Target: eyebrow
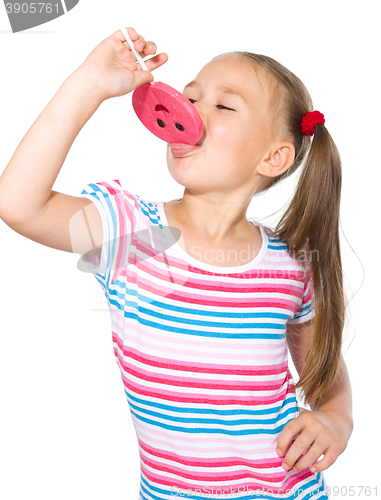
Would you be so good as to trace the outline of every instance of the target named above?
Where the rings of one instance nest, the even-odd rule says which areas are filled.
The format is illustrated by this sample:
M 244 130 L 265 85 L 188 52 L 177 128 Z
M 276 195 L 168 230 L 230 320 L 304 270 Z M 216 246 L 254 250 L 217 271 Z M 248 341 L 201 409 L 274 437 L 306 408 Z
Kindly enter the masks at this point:
M 223 85 L 216 87 L 217 90 L 221 90 L 222 92 L 239 96 L 245 103 L 249 103 L 248 102 L 246 98 L 243 94 L 242 92 L 235 88 L 230 87 L 225 85 Z M 198 82 L 194 80 L 187 84 L 184 88 L 184 92 L 187 87 L 199 87 L 199 83 Z

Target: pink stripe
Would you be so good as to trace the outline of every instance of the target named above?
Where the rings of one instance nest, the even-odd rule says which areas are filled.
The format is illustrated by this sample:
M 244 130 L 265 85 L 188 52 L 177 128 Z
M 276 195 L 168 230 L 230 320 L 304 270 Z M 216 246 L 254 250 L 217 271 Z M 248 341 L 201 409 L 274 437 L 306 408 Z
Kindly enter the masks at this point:
M 174 376 L 167 374 L 163 374 L 155 375 L 151 372 L 134 366 L 124 361 L 123 357 L 119 355 L 119 351 L 114 350 L 115 356 L 119 358 L 119 365 L 124 372 L 143 380 L 158 384 L 181 387 L 187 387 L 204 389 L 217 390 L 244 391 L 270 391 L 278 390 L 285 383 L 285 375 L 278 380 L 250 381 L 246 383 L 238 380 L 215 380 L 211 378 L 206 380 L 202 379 L 186 377 Z M 266 371 L 257 370 L 258 376 L 263 375 L 267 375 Z M 287 369 L 282 371 L 287 373 Z
M 271 300 L 266 300 L 254 297 L 246 298 L 238 297 L 234 299 L 225 297 L 220 297 L 202 296 L 200 299 L 200 295 L 178 291 L 174 292 L 173 289 L 164 288 L 157 283 L 153 284 L 139 276 L 139 286 L 141 290 L 145 290 L 149 292 L 173 301 L 188 304 L 187 308 L 191 309 L 190 304 L 194 304 L 198 306 L 208 306 L 225 308 L 232 307 L 236 307 L 239 303 L 240 309 L 249 308 L 262 308 L 283 309 L 281 313 L 285 314 L 288 312 L 293 313 L 299 309 L 300 303 L 285 299 L 275 297 Z M 262 323 L 265 319 L 260 317 L 258 318 L 248 318 L 247 321 L 257 322 Z M 135 286 L 137 283 L 137 279 L 131 280 L 128 281 Z M 298 296 L 301 300 L 302 294 L 302 290 Z M 224 322 L 224 317 L 219 320 Z M 254 293 L 252 288 L 250 292 Z M 219 317 L 214 319 L 218 321 Z
M 258 339 L 253 349 L 253 339 L 238 339 L 216 338 L 212 341 L 207 337 L 202 337 L 182 335 L 168 331 L 159 332 L 151 327 L 146 327 L 144 331 L 134 320 L 125 318 L 119 310 L 114 308 L 113 313 L 111 318 L 113 330 L 113 336 L 119 337 L 119 345 L 121 341 L 120 337 L 114 330 L 120 330 L 120 325 L 124 325 L 122 335 L 124 340 L 130 339 L 133 345 L 139 338 L 139 345 L 167 352 L 193 354 L 187 347 L 188 345 L 194 347 L 197 351 L 197 357 L 210 357 L 210 352 L 205 353 L 204 349 L 210 348 L 219 350 L 226 349 L 227 353 L 222 352 L 213 352 L 213 358 L 221 358 L 226 359 L 226 354 L 233 352 L 235 361 L 247 359 L 252 362 L 256 359 L 276 360 L 284 358 L 287 349 L 283 339 Z M 179 344 L 185 349 L 171 349 L 168 345 L 162 346 L 150 343 L 150 342 L 157 341 L 169 341 L 173 344 Z M 234 353 L 234 351 L 246 349 L 247 354 L 239 353 Z M 256 355 L 256 351 L 262 351 L 260 350 L 269 351 L 263 354 Z M 149 341 L 148 345 L 142 341 L 142 336 Z M 274 342 L 278 342 L 278 346 L 274 346 Z M 127 332 L 131 332 L 130 336 Z
M 300 308 L 300 302 L 296 302 L 289 300 L 276 297 L 271 300 L 265 300 L 261 298 L 252 297 L 247 299 L 239 297 L 233 300 L 229 300 L 225 297 L 209 297 L 204 296 L 200 299 L 198 294 L 186 293 L 180 291 L 174 292 L 172 287 L 169 289 L 159 285 L 158 283 L 153 283 L 132 271 L 126 271 L 130 266 L 121 269 L 120 275 L 126 274 L 127 282 L 135 286 L 139 285 L 141 290 L 145 290 L 157 296 L 165 297 L 176 302 L 180 302 L 205 306 L 211 306 L 215 307 L 219 306 L 223 308 L 240 306 L 241 309 L 247 307 L 282 309 L 284 310 L 283 315 L 287 312 L 293 313 Z M 299 288 L 299 294 L 291 293 L 300 299 L 302 298 L 303 290 Z M 265 320 L 260 318 L 247 318 L 253 322 L 257 321 L 259 323 Z M 275 287 L 274 293 L 279 293 Z M 252 287 L 250 292 L 255 293 Z M 224 322 L 224 317 L 220 319 Z M 184 286 L 186 284 L 180 283 Z M 169 282 L 169 278 L 166 280 Z
M 157 473 L 164 472 L 186 479 L 190 479 L 196 481 L 200 481 L 200 476 L 207 481 L 234 481 L 240 479 L 246 479 L 247 477 L 258 478 L 258 473 L 246 469 L 242 470 L 210 472 L 211 471 L 202 470 L 192 471 L 180 468 L 172 464 L 168 465 L 154 460 L 149 459 L 140 454 L 143 463 L 152 469 L 154 469 L 159 472 Z M 253 469 L 266 469 L 270 468 L 281 467 L 282 459 L 278 458 L 272 461 L 268 460 L 261 461 L 257 460 L 255 465 L 252 465 Z M 214 466 L 218 467 L 225 467 L 224 463 L 222 461 Z M 273 477 L 273 472 L 264 477 Z M 240 465 L 232 463 L 231 465 Z M 200 465 L 201 468 L 206 466 Z
M 212 472 L 204 470 L 203 471 L 191 471 L 176 467 L 172 464 L 162 464 L 158 461 L 150 458 L 140 451 L 141 461 L 146 465 L 152 469 L 173 474 L 188 479 L 199 480 L 200 472 L 204 480 L 213 481 L 235 481 L 238 479 L 246 478 L 248 472 L 246 468 L 242 470 Z M 281 467 L 283 459 L 276 456 L 270 459 L 250 460 L 245 460 L 234 458 L 209 459 L 213 462 L 193 460 L 185 460 L 181 458 L 173 460 L 186 466 L 207 468 L 216 467 L 223 468 L 236 466 L 251 467 L 254 469 L 265 469 Z M 157 453 L 158 457 L 168 460 L 167 454 Z M 297 461 L 304 455 L 302 454 L 295 460 Z M 252 478 L 258 475 L 252 472 Z M 274 473 L 270 473 L 270 477 L 274 477 Z M 291 444 L 296 441 L 292 440 Z
M 242 279 L 264 278 L 287 279 L 298 281 L 304 276 L 304 272 L 299 267 L 295 270 L 295 264 L 284 251 L 286 259 L 282 264 L 284 269 L 273 268 L 267 269 L 251 269 L 237 273 L 224 273 L 223 277 L 230 277 Z M 177 269 L 195 274 L 199 274 L 207 276 L 212 276 L 221 277 L 221 273 L 216 273 L 194 267 L 190 264 L 185 262 L 177 257 L 166 253 L 166 259 L 173 272 L 173 269 Z M 145 250 L 156 262 L 163 263 L 167 263 L 162 252 L 152 255 L 152 247 L 144 246 L 139 247 L 144 254 Z M 270 267 L 274 264 L 269 255 L 267 262 Z M 149 261 L 145 259 L 143 262 L 147 263 Z M 209 284 L 208 280 L 205 284 Z M 195 280 L 192 277 L 192 282 Z M 261 264 L 264 265 L 262 260 Z
M 281 279 L 292 281 L 300 282 L 304 274 L 299 268 L 295 269 L 295 264 L 291 264 L 290 269 L 271 269 L 272 264 L 269 260 L 270 269 L 252 269 L 242 273 L 226 274 L 222 275 L 224 278 L 231 277 L 247 281 L 247 283 L 232 283 L 222 280 L 220 281 L 214 280 L 210 283 L 209 276 L 212 275 L 221 278 L 221 274 L 216 274 L 212 272 L 201 270 L 206 275 L 204 279 L 197 279 L 193 276 L 177 273 L 176 274 L 175 269 L 179 269 L 184 270 L 190 273 L 190 270 L 179 261 L 179 266 L 171 266 L 173 256 L 169 257 L 168 262 L 171 268 L 171 279 L 173 276 L 175 284 L 181 284 L 185 282 L 190 288 L 206 290 L 227 291 L 231 292 L 238 291 L 242 293 L 249 291 L 254 287 L 258 287 L 253 280 L 256 279 L 272 279 L 276 280 Z M 167 264 L 162 252 L 156 254 L 154 249 L 148 242 L 140 240 L 136 240 L 136 248 L 141 256 L 136 255 L 136 261 L 139 269 L 164 281 L 169 275 L 168 270 L 159 268 L 156 263 Z M 283 283 L 274 284 L 270 283 L 261 283 L 258 289 L 261 291 L 273 291 L 274 287 L 281 290 L 294 292 L 297 297 L 302 286 Z M 121 275 L 126 276 L 132 269 L 125 268 Z
M 287 360 L 280 364 L 268 365 L 264 367 L 253 369 L 253 366 L 224 365 L 224 368 L 216 364 L 196 363 L 181 361 L 181 364 L 173 362 L 167 358 L 161 358 L 144 354 L 137 350 L 131 347 L 124 346 L 120 338 L 113 332 L 113 340 L 121 350 L 114 349 L 115 356 L 120 357 L 119 351 L 122 351 L 124 359 L 128 357 L 137 361 L 143 364 L 152 366 L 158 368 L 162 368 L 171 370 L 188 371 L 196 373 L 205 373 L 231 375 L 236 375 L 257 376 L 283 373 L 287 371 L 288 365 Z
M 294 296 L 300 299 L 303 294 L 303 288 L 289 284 L 261 284 L 249 283 L 245 286 L 239 285 L 233 285 L 229 283 L 223 282 L 216 285 L 211 285 L 204 281 L 197 285 L 196 280 L 184 276 L 174 275 L 172 271 L 170 277 L 167 271 L 161 272 L 153 265 L 149 265 L 150 260 L 148 259 L 142 261 L 136 266 L 162 282 L 167 282 L 171 284 L 171 290 L 173 290 L 173 284 L 185 286 L 191 289 L 198 290 L 213 290 L 214 292 L 235 293 L 249 293 L 253 294 L 267 292 Z M 195 293 L 186 293 L 178 291 L 175 293 L 170 293 L 167 288 L 155 283 L 153 288 L 153 281 L 146 279 L 137 273 L 132 266 L 127 266 L 120 270 L 120 275 L 125 277 L 129 283 L 141 285 L 143 289 L 154 291 L 159 295 L 163 295 L 174 299 L 180 301 L 180 299 L 187 302 L 208 305 L 216 303 L 222 307 L 236 307 L 238 303 L 241 308 L 255 306 L 260 307 L 280 307 L 288 309 L 285 305 L 295 306 L 295 302 L 286 299 L 281 299 L 276 297 L 272 300 L 263 301 L 263 298 L 259 298 L 251 297 L 247 298 L 239 297 L 229 301 L 226 296 L 220 297 L 203 297 L 199 299 L 199 294 Z
M 124 215 L 127 210 L 127 216 L 129 221 L 134 221 L 134 215 L 125 199 L 125 196 L 121 190 L 117 190 L 106 182 L 101 182 L 97 184 L 105 187 L 113 198 L 117 208 L 117 216 L 119 219 L 119 234 L 117 234 L 118 248 L 116 259 L 112 266 L 112 273 L 111 284 L 117 277 L 120 269 L 125 261 L 125 256 L 127 252 L 128 225 Z
M 200 472 L 198 478 L 192 483 L 181 480 L 178 477 L 174 478 L 161 475 L 154 473 L 146 468 L 141 461 L 141 469 L 144 474 L 155 483 L 157 483 L 168 486 L 176 486 L 183 489 L 201 489 L 206 488 L 211 489 L 212 487 L 215 489 L 219 487 L 230 488 L 230 486 L 222 486 L 214 483 L 212 484 L 201 484 L 197 481 L 228 481 L 251 478 L 257 480 L 252 482 L 239 483 L 239 487 L 247 486 L 253 489 L 262 487 L 264 485 L 256 481 L 264 481 L 268 483 L 275 483 L 283 481 L 287 473 L 284 469 L 283 472 L 267 474 L 262 474 L 247 470 L 242 473 L 237 474 L 237 476 L 232 479 L 227 478 L 224 474 L 218 478 L 209 479 L 207 474 Z M 184 475 L 186 479 L 193 479 L 192 477 L 188 477 L 188 475 Z M 170 471 L 162 471 L 166 472 L 170 473 Z
M 138 439 L 141 449 L 147 453 L 156 457 L 171 461 L 191 467 L 222 467 L 243 466 L 260 468 L 277 467 L 281 465 L 283 459 L 277 456 L 270 459 L 252 460 L 239 457 L 201 458 L 194 458 L 181 456 L 177 454 L 153 448 L 147 445 Z M 141 454 L 142 460 L 153 468 L 161 464 L 145 455 Z
M 254 406 L 254 405 L 271 404 L 281 401 L 283 401 L 284 394 L 287 392 L 295 392 L 294 386 L 287 391 L 287 389 L 282 390 L 274 395 L 261 397 L 252 395 L 248 396 L 241 396 L 219 395 L 214 396 L 210 395 L 201 396 L 200 394 L 194 394 L 190 393 L 186 396 L 182 396 L 183 392 L 179 393 L 172 391 L 165 390 L 154 388 L 150 391 L 143 386 L 134 382 L 130 381 L 121 373 L 122 379 L 125 387 L 135 393 L 138 394 L 151 397 L 155 399 L 174 401 L 183 403 L 224 405 L 231 404 Z M 285 383 L 292 377 L 288 372 Z
M 252 279 L 272 279 L 277 280 L 281 279 L 300 282 L 302 273 L 299 268 L 295 270 L 295 264 L 291 262 L 290 268 L 282 269 L 271 269 L 272 264 L 269 260 L 269 269 L 252 269 L 242 273 L 226 274 L 222 275 L 225 278 L 230 276 L 243 281 L 239 283 L 231 283 L 227 281 L 219 281 L 215 279 L 211 282 L 209 278 L 210 274 L 221 278 L 221 275 L 208 271 L 203 271 L 207 276 L 203 279 L 196 279 L 195 277 L 173 272 L 177 267 L 172 268 L 171 263 L 172 256 L 170 256 L 168 262 L 171 268 L 171 274 L 175 279 L 175 283 L 182 282 L 186 279 L 187 286 L 196 289 L 234 292 L 239 292 L 243 293 L 257 286 Z M 154 254 L 154 249 L 144 240 L 138 248 L 142 253 L 153 259 L 147 259 L 141 260 L 139 268 L 150 274 L 155 271 L 157 277 L 164 276 L 160 269 L 156 264 L 165 262 L 164 258 L 162 253 Z M 296 285 L 281 283 L 274 285 L 271 283 L 261 283 L 259 291 L 273 291 L 274 286 L 279 289 L 287 293 L 288 290 L 298 292 L 301 287 Z M 169 274 L 164 270 L 164 275 Z M 183 269 L 185 266 L 178 266 Z M 190 272 L 186 267 L 186 272 Z M 247 283 L 243 283 L 244 279 Z
M 170 487 L 176 487 L 180 489 L 198 489 L 203 492 L 206 487 L 211 495 L 211 489 L 221 489 L 236 490 L 237 494 L 237 488 L 246 489 L 250 489 L 254 490 L 263 488 L 267 489 L 262 483 L 256 482 L 247 482 L 229 485 L 223 484 L 217 484 L 210 485 L 190 483 L 171 478 L 164 477 L 150 472 L 141 463 L 141 469 L 144 476 L 155 485 L 164 485 Z M 300 489 L 301 485 L 301 481 L 308 478 L 314 477 L 312 473 L 307 469 L 298 473 L 296 473 L 283 471 L 270 476 L 261 474 L 248 474 L 253 477 L 254 477 L 259 481 L 265 481 L 268 483 L 282 482 L 281 486 L 270 485 L 273 493 L 277 493 L 283 490 L 282 493 L 288 489 L 292 489 L 297 483 Z M 291 474 L 287 480 L 286 478 L 286 474 Z M 205 478 L 201 477 L 202 481 Z

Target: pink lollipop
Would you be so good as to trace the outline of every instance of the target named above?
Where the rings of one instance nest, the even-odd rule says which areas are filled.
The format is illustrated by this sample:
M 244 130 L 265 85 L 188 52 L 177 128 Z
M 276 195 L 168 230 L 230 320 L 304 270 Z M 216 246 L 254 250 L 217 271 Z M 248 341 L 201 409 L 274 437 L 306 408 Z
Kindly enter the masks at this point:
M 196 145 L 203 135 L 203 125 L 202 120 L 194 105 L 180 92 L 173 88 L 161 82 L 149 82 L 141 85 L 134 90 L 132 98 L 133 107 L 139 119 L 147 129 L 159 138 L 170 144 L 176 144 L 176 146 L 185 145 Z M 128 42 L 131 49 L 134 53 L 142 69 L 148 71 L 148 69 L 139 53 L 135 51 L 133 44 L 125 28 L 121 27 L 120 29 Z

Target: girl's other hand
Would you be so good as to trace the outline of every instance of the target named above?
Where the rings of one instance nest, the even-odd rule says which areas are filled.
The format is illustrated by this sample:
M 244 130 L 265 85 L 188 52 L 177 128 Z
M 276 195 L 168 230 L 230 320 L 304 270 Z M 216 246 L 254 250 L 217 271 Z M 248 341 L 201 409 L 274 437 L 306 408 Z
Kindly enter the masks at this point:
M 113 97 L 125 95 L 144 83 L 154 81 L 154 78 L 151 72 L 165 63 L 168 59 L 167 53 L 162 53 L 148 60 L 144 61 L 149 71 L 142 70 L 137 62 L 134 53 L 130 50 L 129 45 L 121 31 L 119 30 L 112 35 L 102 41 L 89 55 L 82 64 L 76 71 L 81 74 L 83 78 L 89 79 L 94 88 L 100 92 L 100 96 L 102 101 Z M 153 41 L 147 41 L 131 27 L 125 28 L 134 44 L 134 49 L 139 52 L 142 58 L 155 54 L 157 50 Z
M 346 449 L 353 427 L 351 423 L 341 413 L 330 410 L 321 410 L 312 411 L 301 407 L 299 416 L 291 420 L 284 426 L 277 443 L 277 452 L 279 457 L 284 457 L 282 465 L 285 470 L 293 469 L 296 473 L 309 467 L 312 473 L 320 472 L 325 470 L 333 464 L 341 453 Z M 317 463 L 317 461 L 323 453 L 325 457 Z M 290 445 L 291 441 L 297 435 L 297 439 Z

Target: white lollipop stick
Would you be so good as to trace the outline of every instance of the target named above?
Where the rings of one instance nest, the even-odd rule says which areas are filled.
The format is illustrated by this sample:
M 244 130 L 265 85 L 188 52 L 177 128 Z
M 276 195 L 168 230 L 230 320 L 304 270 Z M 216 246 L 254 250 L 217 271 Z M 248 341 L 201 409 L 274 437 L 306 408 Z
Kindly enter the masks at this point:
M 135 55 L 142 70 L 149 71 L 145 63 L 140 55 L 134 48 L 134 43 L 130 38 L 127 31 L 123 25 L 120 29 L 122 32 L 126 40 L 129 44 L 130 48 L 133 52 Z M 150 82 L 151 85 L 155 83 L 156 82 Z

